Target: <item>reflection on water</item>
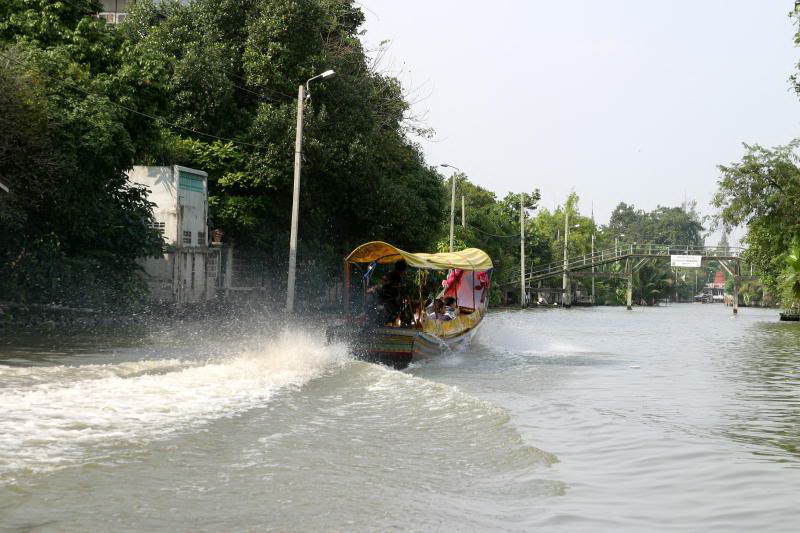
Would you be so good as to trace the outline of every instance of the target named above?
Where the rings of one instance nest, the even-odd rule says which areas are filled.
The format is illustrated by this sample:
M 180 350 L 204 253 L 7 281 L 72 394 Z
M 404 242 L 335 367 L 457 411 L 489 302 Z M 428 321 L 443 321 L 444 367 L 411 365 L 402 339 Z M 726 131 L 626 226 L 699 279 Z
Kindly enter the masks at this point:
M 754 446 L 753 453 L 772 460 L 785 461 L 795 467 L 800 466 L 800 377 L 800 324 L 765 322 L 752 327 L 748 341 L 750 346 L 746 351 L 735 345 L 725 344 L 730 348 L 732 363 L 726 369 L 728 378 L 741 386 L 736 395 L 736 407 L 725 413 L 733 420 L 727 434 L 731 438 Z
M 501 311 L 491 314 L 469 350 L 443 356 L 399 372 L 349 359 L 343 346 L 326 346 L 320 332 L 296 326 L 287 329 L 263 319 L 225 324 L 185 324 L 100 332 L 54 332 L 9 336 L 0 340 L 0 522 L 10 528 L 57 530 L 310 530 L 691 531 L 794 531 L 800 515 L 796 500 L 800 490 L 800 324 L 778 324 L 775 311 L 746 309 L 734 320 L 729 309 L 714 305 L 678 305 L 656 309 L 596 309 Z

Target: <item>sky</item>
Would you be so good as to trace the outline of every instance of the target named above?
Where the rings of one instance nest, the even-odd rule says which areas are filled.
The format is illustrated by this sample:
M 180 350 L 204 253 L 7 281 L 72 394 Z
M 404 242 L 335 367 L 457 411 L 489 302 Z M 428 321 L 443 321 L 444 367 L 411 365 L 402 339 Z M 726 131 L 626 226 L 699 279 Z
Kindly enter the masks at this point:
M 543 208 L 554 209 L 573 190 L 580 196 L 580 213 L 588 215 L 593 207 L 597 224 L 605 224 L 620 201 L 646 210 L 696 200 L 703 215 L 716 212 L 710 205 L 719 175 L 717 165 L 741 160 L 744 142 L 772 146 L 784 144 L 800 134 L 800 99 L 790 87 L 789 77 L 800 59 L 800 50 L 794 46 L 795 25 L 788 16 L 793 0 L 530 0 L 526 1 L 418 0 L 360 0 L 367 18 L 363 40 L 369 49 L 387 48 L 377 70 L 399 77 L 413 102 L 413 113 L 437 132 L 431 140 L 417 138 L 430 164 L 449 163 L 462 169 L 474 182 L 503 196 L 506 192 L 540 188 Z

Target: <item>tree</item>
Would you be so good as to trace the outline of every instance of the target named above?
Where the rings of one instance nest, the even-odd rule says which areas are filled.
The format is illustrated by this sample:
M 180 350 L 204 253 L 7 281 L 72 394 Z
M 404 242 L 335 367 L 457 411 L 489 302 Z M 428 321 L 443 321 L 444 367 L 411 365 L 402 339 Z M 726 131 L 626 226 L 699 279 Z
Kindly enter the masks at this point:
M 800 205 L 795 201 L 800 195 L 800 172 L 796 152 L 800 140 L 795 140 L 787 145 L 769 149 L 756 145 L 745 145 L 745 154 L 740 162 L 719 167 L 721 174 L 713 204 L 719 211 L 717 222 L 727 229 L 744 225 L 748 232 L 742 241 L 748 246 L 743 257 L 754 266 L 770 292 L 778 292 L 779 275 L 784 271 L 786 255 L 796 237 L 800 235 Z
M 17 300 L 73 303 L 85 305 L 122 305 L 143 296 L 143 286 L 137 276 L 136 258 L 161 252 L 161 239 L 151 227 L 152 213 L 144 189 L 129 184 L 124 172 L 158 135 L 158 128 L 131 108 L 147 110 L 159 106 L 158 72 L 144 57 L 128 58 L 122 39 L 89 13 L 95 12 L 99 4 L 85 0 L 59 2 L 10 0 L 0 5 L 0 120 L 4 121 L 0 138 L 0 172 L 11 184 L 11 193 L 2 198 L 3 228 L 15 228 L 0 237 L 0 296 Z
M 785 307 L 796 309 L 800 307 L 800 239 L 795 239 L 789 252 L 786 257 L 786 266 L 780 277 L 781 296 Z
M 318 276 L 339 275 L 341 256 L 358 243 L 369 240 L 388 240 L 404 248 L 420 250 L 432 247 L 444 219 L 446 196 L 441 176 L 425 162 L 420 149 L 406 138 L 404 121 L 409 108 L 398 80 L 375 71 L 359 40 L 364 15 L 355 2 L 338 0 L 197 0 L 187 5 L 140 1 L 121 28 L 136 50 L 157 57 L 168 74 L 167 90 L 172 96 L 166 113 L 170 122 L 194 131 L 173 128 L 160 147 L 149 154 L 152 161 L 179 162 L 209 170 L 210 219 L 239 245 L 266 251 L 277 275 L 285 266 L 291 205 L 297 85 L 326 69 L 336 70 L 336 77 L 311 86 L 311 98 L 305 103 L 304 152 L 300 208 L 299 263 L 316 262 Z M 300 288 L 310 285 L 310 273 L 298 272 Z M 216 141 L 193 132 L 202 132 L 224 138 Z

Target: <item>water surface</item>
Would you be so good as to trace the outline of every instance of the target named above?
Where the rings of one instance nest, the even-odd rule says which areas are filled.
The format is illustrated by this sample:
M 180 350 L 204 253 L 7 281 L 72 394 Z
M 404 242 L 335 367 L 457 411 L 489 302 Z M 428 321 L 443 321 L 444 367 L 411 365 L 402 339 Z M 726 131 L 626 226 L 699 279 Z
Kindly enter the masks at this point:
M 7 335 L 0 342 L 0 524 L 9 530 L 96 531 L 127 529 L 151 530 L 366 531 L 381 530 L 622 531 L 797 531 L 800 509 L 800 324 L 778 323 L 776 311 L 743 309 L 737 319 L 722 305 L 688 304 L 646 309 L 599 308 L 492 312 L 469 350 L 441 357 L 399 372 L 349 359 L 345 346 L 326 346 L 319 328 L 285 328 L 242 322 L 232 331 L 196 324 L 111 333 Z

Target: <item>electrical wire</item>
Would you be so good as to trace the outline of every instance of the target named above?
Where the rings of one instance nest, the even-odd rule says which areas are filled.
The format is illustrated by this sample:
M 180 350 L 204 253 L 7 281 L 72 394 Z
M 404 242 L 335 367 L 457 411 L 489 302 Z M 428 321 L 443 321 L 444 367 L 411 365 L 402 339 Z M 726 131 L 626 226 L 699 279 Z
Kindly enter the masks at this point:
M 477 231 L 488 236 L 490 236 L 498 238 L 520 238 L 520 235 L 516 234 L 517 235 L 499 235 L 484 231 L 474 226 L 468 226 L 469 228 Z

